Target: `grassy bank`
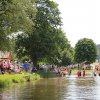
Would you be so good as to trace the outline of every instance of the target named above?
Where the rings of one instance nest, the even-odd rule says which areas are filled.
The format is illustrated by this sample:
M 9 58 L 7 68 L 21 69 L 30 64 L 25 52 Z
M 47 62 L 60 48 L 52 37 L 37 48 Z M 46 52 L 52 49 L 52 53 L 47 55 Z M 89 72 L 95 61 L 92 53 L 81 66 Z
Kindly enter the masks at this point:
M 23 83 L 24 82 L 36 80 L 40 78 L 40 75 L 38 74 L 33 74 L 26 73 L 22 74 L 13 74 L 9 75 L 9 74 L 0 75 L 0 87 L 4 87 L 10 85 L 14 83 Z

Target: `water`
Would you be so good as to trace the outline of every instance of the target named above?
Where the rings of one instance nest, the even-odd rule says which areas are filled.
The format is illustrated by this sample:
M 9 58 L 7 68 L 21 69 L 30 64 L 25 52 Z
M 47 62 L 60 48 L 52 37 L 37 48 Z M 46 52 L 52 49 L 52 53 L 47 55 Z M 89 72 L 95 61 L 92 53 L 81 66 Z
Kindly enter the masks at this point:
M 21 85 L 17 84 L 10 87 L 4 89 L 0 89 L 0 94 L 1 99 L 0 100 L 100 100 L 100 77 L 92 78 L 88 77 L 90 78 L 81 78 L 79 79 L 74 77 L 68 78 L 64 77 L 66 78 L 56 78 L 42 79 L 34 82 L 22 84 Z

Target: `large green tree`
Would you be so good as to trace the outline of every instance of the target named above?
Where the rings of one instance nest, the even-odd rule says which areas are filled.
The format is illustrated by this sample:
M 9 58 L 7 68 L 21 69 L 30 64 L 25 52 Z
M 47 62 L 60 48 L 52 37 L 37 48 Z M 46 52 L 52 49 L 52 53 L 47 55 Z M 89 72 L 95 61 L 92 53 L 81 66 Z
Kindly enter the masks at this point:
M 20 57 L 26 54 L 29 55 L 30 55 L 31 60 L 36 64 L 40 61 L 45 61 L 51 63 L 56 63 L 61 61 L 62 54 L 60 53 L 66 48 L 70 48 L 70 45 L 66 37 L 65 38 L 65 33 L 61 30 L 60 25 L 61 27 L 61 20 L 60 13 L 58 7 L 58 5 L 54 2 L 50 0 L 36 0 L 36 7 L 37 11 L 35 20 L 32 21 L 35 22 L 34 26 L 35 28 L 32 33 L 28 34 L 29 35 L 22 34 L 18 36 L 16 43 L 17 52 Z
M 80 39 L 75 46 L 75 58 L 76 62 L 80 63 L 86 61 L 90 63 L 96 62 L 95 61 L 97 57 L 97 50 L 96 45 L 93 41 L 92 39 L 84 38 L 82 39 Z

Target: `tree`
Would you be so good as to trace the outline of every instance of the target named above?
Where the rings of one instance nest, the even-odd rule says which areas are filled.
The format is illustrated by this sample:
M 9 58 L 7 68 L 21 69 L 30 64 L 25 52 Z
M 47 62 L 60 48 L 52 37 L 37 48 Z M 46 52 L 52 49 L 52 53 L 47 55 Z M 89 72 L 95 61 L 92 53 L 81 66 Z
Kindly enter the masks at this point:
M 71 48 L 66 48 L 62 51 L 61 64 L 62 65 L 64 66 L 69 65 L 74 63 L 74 49 L 70 47 Z
M 33 32 L 28 35 L 29 36 L 23 35 L 24 36 L 20 35 L 18 38 L 17 45 L 18 48 L 22 48 L 22 47 L 25 48 L 27 55 L 30 55 L 30 57 L 34 63 L 38 63 L 37 62 L 48 58 L 50 58 L 46 56 L 52 55 L 53 52 L 55 48 L 56 43 L 55 42 L 55 34 L 57 34 L 58 27 L 61 25 L 61 20 L 59 15 L 60 13 L 57 7 L 57 4 L 52 1 L 48 0 L 36 0 L 36 10 L 37 8 L 36 18 L 32 21 L 36 23 L 34 24 L 35 30 L 33 28 Z M 18 49 L 20 50 L 22 49 Z
M 14 32 L 25 31 L 31 30 L 32 27 L 34 23 L 33 22 L 31 18 L 34 18 L 35 14 L 36 11 L 34 5 L 33 7 L 34 2 L 33 1 L 35 0 L 0 0 L 0 49 L 1 49 L 5 48 L 8 44 L 9 39 L 8 36 L 10 34 Z
M 22 36 L 22 34 L 18 36 L 16 43 L 17 52 L 20 57 L 26 54 L 26 55 L 30 55 L 31 60 L 32 60 L 35 65 L 39 62 L 41 61 L 45 61 L 51 63 L 59 62 L 61 59 L 61 53 L 64 49 L 65 48 L 70 48 L 70 45 L 66 37 L 65 38 L 65 33 L 61 30 L 60 25 L 61 27 L 61 20 L 60 13 L 58 7 L 58 5 L 54 2 L 50 0 L 36 0 L 36 10 L 37 8 L 36 18 L 32 21 L 35 22 L 33 32 L 27 35 L 23 34 Z
M 80 63 L 86 61 L 91 63 L 95 62 L 95 61 L 97 57 L 97 51 L 96 46 L 92 39 L 84 38 L 82 39 L 80 39 L 75 46 L 75 58 L 76 62 Z

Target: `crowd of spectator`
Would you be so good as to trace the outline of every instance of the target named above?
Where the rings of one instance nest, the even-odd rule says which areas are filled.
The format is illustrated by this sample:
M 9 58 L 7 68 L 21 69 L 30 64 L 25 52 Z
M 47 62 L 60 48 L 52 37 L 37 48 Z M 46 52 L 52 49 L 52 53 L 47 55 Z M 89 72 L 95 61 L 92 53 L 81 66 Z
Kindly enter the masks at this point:
M 6 73 L 10 74 L 13 73 L 17 73 L 22 74 L 23 70 L 25 70 L 27 72 L 31 72 L 36 70 L 36 68 L 34 67 L 32 62 L 30 62 L 30 63 L 26 61 L 23 63 L 21 63 L 17 61 L 4 60 L 0 60 L 0 74 L 5 74 Z

